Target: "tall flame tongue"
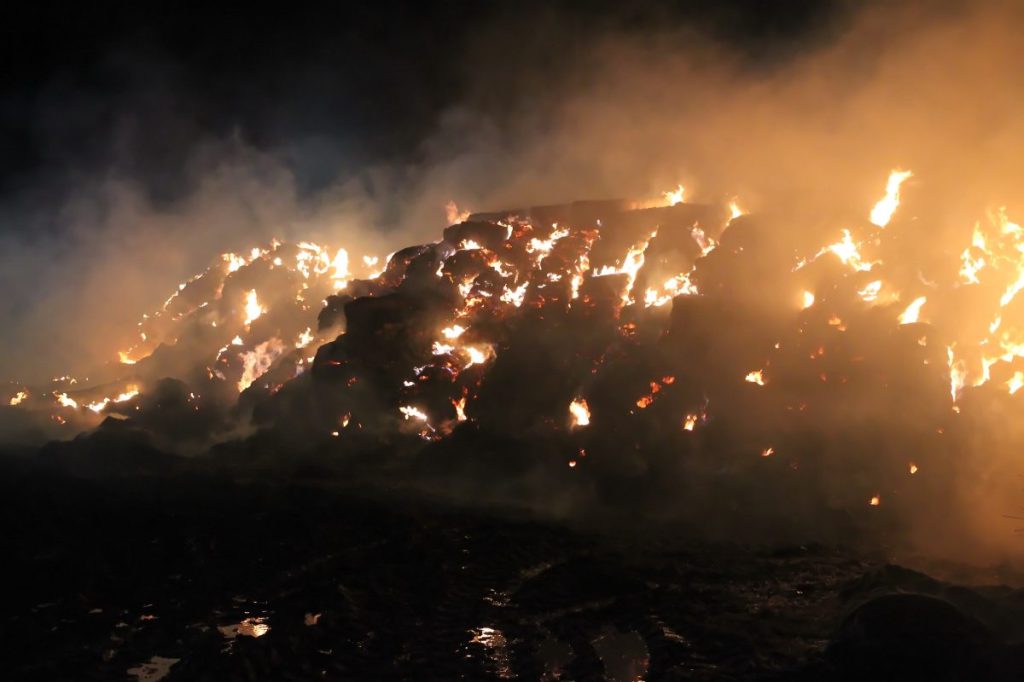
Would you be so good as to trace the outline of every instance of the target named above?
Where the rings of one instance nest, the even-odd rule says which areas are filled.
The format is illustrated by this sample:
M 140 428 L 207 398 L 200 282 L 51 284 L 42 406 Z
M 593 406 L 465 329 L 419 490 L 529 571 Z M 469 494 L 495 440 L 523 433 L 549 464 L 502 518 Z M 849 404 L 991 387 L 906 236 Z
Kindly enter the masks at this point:
M 903 183 L 914 174 L 910 171 L 897 170 L 892 171 L 889 176 L 886 187 L 886 194 L 873 208 L 870 215 L 871 222 L 880 227 L 887 227 L 900 203 L 900 189 Z

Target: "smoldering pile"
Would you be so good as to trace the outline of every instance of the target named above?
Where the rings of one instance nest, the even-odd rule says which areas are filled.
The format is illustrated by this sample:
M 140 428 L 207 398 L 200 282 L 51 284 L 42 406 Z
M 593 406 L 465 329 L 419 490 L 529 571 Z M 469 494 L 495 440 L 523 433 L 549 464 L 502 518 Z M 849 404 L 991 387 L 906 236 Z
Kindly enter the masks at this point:
M 220 440 L 214 456 L 247 472 L 302 463 L 350 480 L 418 487 L 462 500 L 521 505 L 560 515 L 687 522 L 708 533 L 746 531 L 751 535 L 846 536 L 854 529 L 888 533 L 962 519 L 965 483 L 997 480 L 1013 466 L 998 455 L 1024 439 L 1005 419 L 1019 409 L 1024 321 L 1014 302 L 1024 270 L 1010 255 L 1024 234 L 998 210 L 952 263 L 912 213 L 898 212 L 901 185 L 911 174 L 895 172 L 870 218 L 847 216 L 841 231 L 795 215 L 745 215 L 736 206 L 682 203 L 682 188 L 662 206 L 646 208 L 620 201 L 586 202 L 474 215 L 445 229 L 442 240 L 392 253 L 382 271 L 358 278 L 320 246 L 275 244 L 234 262 L 231 257 L 182 287 L 148 329 L 138 361 L 105 387 L 120 393 L 131 382 L 138 394 L 99 405 L 107 421 L 60 452 L 127 436 L 160 450 Z M 80 406 L 90 398 L 68 390 L 65 398 Z M 67 403 L 57 416 L 84 412 Z M 314 324 L 313 304 L 324 299 Z

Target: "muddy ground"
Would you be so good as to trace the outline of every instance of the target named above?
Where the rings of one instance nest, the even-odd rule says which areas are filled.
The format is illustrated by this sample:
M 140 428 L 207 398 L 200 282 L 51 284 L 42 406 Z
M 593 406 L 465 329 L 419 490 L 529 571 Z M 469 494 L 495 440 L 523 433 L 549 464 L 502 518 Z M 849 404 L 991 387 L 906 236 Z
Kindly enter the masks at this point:
M 608 535 L 501 512 L 484 512 L 376 494 L 314 479 L 241 483 L 208 473 L 82 479 L 27 461 L 7 458 L 0 486 L 2 556 L 9 572 L 3 584 L 2 661 L 6 680 L 291 680 L 336 679 L 791 680 L 1024 679 L 1024 592 L 1007 587 L 960 587 L 890 563 L 886 556 L 821 545 L 761 547 L 697 544 L 663 531 L 659 537 Z

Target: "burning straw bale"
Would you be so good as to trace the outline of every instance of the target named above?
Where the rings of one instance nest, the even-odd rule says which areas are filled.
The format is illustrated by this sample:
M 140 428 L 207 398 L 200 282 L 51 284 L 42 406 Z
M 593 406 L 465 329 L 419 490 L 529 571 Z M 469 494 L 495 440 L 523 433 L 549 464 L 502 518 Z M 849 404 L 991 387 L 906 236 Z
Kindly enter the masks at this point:
M 136 378 L 143 399 L 122 405 L 72 384 L 60 384 L 58 420 L 82 420 L 80 402 L 121 417 L 173 449 L 176 432 L 223 442 L 221 449 L 257 447 L 262 440 L 337 462 L 361 452 L 376 452 L 390 479 L 474 491 L 479 498 L 546 508 L 555 489 L 564 491 L 559 513 L 614 514 L 625 505 L 642 513 L 758 535 L 796 533 L 832 535 L 853 524 L 874 530 L 926 528 L 963 512 L 963 481 L 997 480 L 1007 463 L 963 456 L 984 441 L 977 426 L 1022 400 L 1024 306 L 1017 298 L 1024 267 L 1009 260 L 1024 232 L 998 210 L 976 228 L 969 247 L 951 269 L 931 272 L 939 253 L 923 247 L 921 262 L 906 259 L 907 244 L 928 233 L 899 213 L 898 184 L 910 176 L 895 172 L 886 189 L 885 211 L 852 219 L 838 230 L 821 226 L 822 216 L 773 213 L 747 216 L 733 206 L 687 203 L 635 208 L 623 201 L 587 202 L 479 214 L 445 229 L 441 241 L 401 249 L 382 262 L 368 255 L 362 263 L 313 243 L 273 244 L 244 256 L 231 254 L 180 289 L 157 314 L 142 322 L 139 342 L 109 379 L 111 388 Z M 507 472 L 489 479 L 480 464 L 497 458 L 512 457 Z M 13 409 L 32 409 L 50 393 L 28 389 Z M 252 425 L 259 426 L 244 446 L 231 441 Z M 962 507 L 935 515 L 938 498 Z M 180 380 L 172 389 L 157 383 L 167 375 Z M 186 424 L 178 415 L 184 408 L 197 416 Z M 998 438 L 1024 439 L 1002 428 Z

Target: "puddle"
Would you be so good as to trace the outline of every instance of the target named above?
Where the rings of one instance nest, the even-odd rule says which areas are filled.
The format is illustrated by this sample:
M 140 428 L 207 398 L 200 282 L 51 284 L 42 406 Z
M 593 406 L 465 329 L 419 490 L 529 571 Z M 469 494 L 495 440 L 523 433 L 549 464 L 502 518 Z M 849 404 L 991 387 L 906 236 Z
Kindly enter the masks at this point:
M 572 647 L 567 643 L 557 639 L 549 633 L 538 647 L 537 656 L 544 666 L 544 672 L 541 680 L 550 681 L 565 679 L 566 669 L 573 657 Z
M 637 632 L 613 632 L 599 637 L 593 641 L 592 645 L 603 663 L 605 670 L 605 679 L 611 682 L 641 682 L 647 673 L 649 665 L 649 652 L 645 643 Z
M 181 659 L 159 656 L 153 656 L 150 660 L 126 671 L 127 674 L 133 676 L 140 682 L 155 682 L 164 678 L 170 671 L 171 667 L 175 665 Z

